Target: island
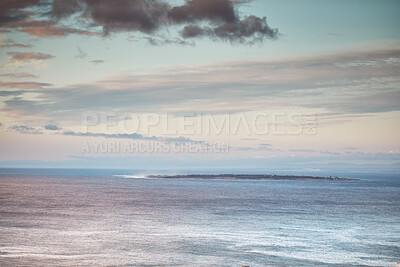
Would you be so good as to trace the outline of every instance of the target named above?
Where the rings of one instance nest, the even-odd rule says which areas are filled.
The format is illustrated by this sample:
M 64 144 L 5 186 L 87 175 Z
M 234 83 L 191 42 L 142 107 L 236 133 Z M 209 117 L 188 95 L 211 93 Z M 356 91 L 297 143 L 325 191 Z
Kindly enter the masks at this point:
M 347 178 L 332 177 L 332 176 L 327 177 L 309 176 L 287 175 L 262 174 L 224 174 L 208 175 L 210 174 L 205 175 L 201 174 L 190 174 L 188 175 L 148 175 L 147 178 L 151 178 L 174 179 L 198 179 L 221 180 L 286 180 L 291 181 L 295 180 L 308 181 L 359 181 L 359 179 Z

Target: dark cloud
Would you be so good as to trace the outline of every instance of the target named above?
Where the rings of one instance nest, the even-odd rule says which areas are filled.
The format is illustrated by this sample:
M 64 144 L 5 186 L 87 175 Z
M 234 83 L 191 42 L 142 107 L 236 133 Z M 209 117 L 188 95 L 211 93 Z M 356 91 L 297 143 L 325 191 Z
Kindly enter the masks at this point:
M 55 18 L 62 18 L 68 16 L 69 16 L 82 10 L 82 6 L 81 1 L 75 0 L 54 0 L 52 3 L 52 16 Z
M 106 0 L 54 0 L 52 7 L 52 17 L 58 20 L 77 14 L 81 14 L 81 17 L 87 18 L 93 25 L 102 27 L 105 35 L 115 32 L 128 31 L 137 31 L 148 34 L 153 34 L 163 28 L 173 25 L 184 25 L 181 36 L 183 38 L 209 37 L 214 40 L 221 40 L 233 42 L 249 43 L 253 43 L 257 41 L 262 41 L 267 38 L 276 38 L 278 31 L 269 27 L 265 18 L 257 17 L 253 15 L 247 16 L 243 19 L 239 17 L 234 4 L 237 3 L 243 3 L 243 1 L 219 0 L 188 0 L 182 5 L 173 6 L 165 2 L 157 0 L 150 1 L 142 0 L 116 0 L 112 1 Z M 181 42 L 172 41 L 167 37 L 165 43 L 175 43 L 184 44 Z M 156 44 L 154 40 L 150 38 L 149 43 Z M 157 42 L 158 45 L 163 42 Z
M 236 23 L 226 23 L 213 29 L 210 33 L 208 32 L 205 34 L 213 38 L 219 38 L 231 42 L 238 41 L 242 43 L 248 42 L 246 43 L 262 42 L 265 38 L 269 38 L 273 39 L 277 38 L 278 31 L 269 27 L 265 18 L 267 17 L 261 18 L 251 15 L 240 21 Z
M 47 124 L 49 125 L 45 125 L 44 129 L 47 130 L 55 131 L 60 130 L 62 130 L 62 128 L 54 124 Z
M 265 17 L 261 18 L 253 15 L 248 15 L 243 18 L 239 17 L 236 6 L 249 1 L 215 0 L 187 0 L 181 5 L 172 5 L 165 1 L 159 0 L 55 0 L 20 0 L 16 1 L 6 0 L 5 5 L 0 6 L 0 26 L 4 32 L 12 28 L 39 37 L 62 37 L 72 34 L 77 34 L 91 36 L 99 33 L 86 29 L 101 27 L 104 36 L 116 32 L 141 32 L 147 34 L 149 43 L 155 45 L 171 44 L 188 45 L 194 44 L 178 38 L 166 38 L 162 41 L 154 39 L 154 35 L 160 33 L 162 29 L 167 31 L 172 26 L 182 27 L 179 33 L 183 39 L 208 37 L 214 40 L 219 40 L 252 44 L 256 42 L 260 42 L 268 38 L 277 38 L 278 31 L 269 27 Z M 69 17 L 75 18 L 77 28 L 64 27 L 62 22 Z M 38 17 L 44 18 L 38 21 Z
M 172 7 L 168 14 L 170 19 L 175 22 L 179 23 L 183 23 L 201 21 L 205 21 L 207 20 L 216 23 L 220 22 L 233 23 L 237 22 L 239 19 L 235 11 L 233 4 L 230 0 L 188 0 L 184 5 Z
M 243 19 L 240 19 L 236 12 L 232 1 L 228 0 L 189 0 L 185 5 L 174 7 L 170 10 L 169 15 L 170 19 L 177 23 L 191 23 L 183 27 L 181 34 L 183 38 L 188 38 L 209 37 L 212 39 L 219 39 L 225 41 L 247 43 L 251 44 L 258 41 L 260 42 L 267 38 L 273 39 L 277 37 L 278 33 L 278 29 L 272 29 L 267 23 L 266 17 L 261 18 L 253 15 L 247 16 Z M 199 24 L 205 21 L 211 22 L 205 26 Z
M 35 5 L 39 4 L 42 1 L 40 0 L 2 0 L 2 3 L 0 7 L 0 14 L 4 14 L 13 10 L 21 9 L 24 8 Z
M 158 29 L 163 22 L 162 20 L 166 17 L 166 13 L 169 9 L 169 5 L 157 0 L 150 1 L 142 0 L 115 0 L 111 1 L 107 0 L 54 0 L 53 2 L 52 13 L 54 18 L 61 19 L 72 15 L 79 12 L 83 13 L 86 18 L 90 18 L 93 24 L 103 27 L 104 34 L 109 34 L 110 32 L 129 31 L 138 31 L 146 33 L 151 33 Z
M 22 20 L 28 18 L 28 17 L 30 13 L 25 12 L 21 10 L 25 8 L 39 5 L 41 1 L 39 0 L 2 0 L 2 2 L 0 6 L 0 26 L 1 26 L 8 23 L 17 21 Z

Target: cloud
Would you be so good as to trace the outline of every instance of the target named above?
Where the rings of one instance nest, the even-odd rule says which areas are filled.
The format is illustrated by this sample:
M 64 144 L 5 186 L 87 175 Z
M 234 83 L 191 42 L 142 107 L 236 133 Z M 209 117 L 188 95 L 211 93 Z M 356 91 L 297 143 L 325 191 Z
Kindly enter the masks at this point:
M 41 37 L 64 37 L 71 34 L 77 34 L 87 36 L 91 36 L 100 35 L 96 32 L 80 29 L 72 28 L 64 26 L 59 26 L 56 21 L 48 20 L 38 20 L 27 18 L 26 19 L 8 23 L 2 27 L 6 27 L 19 30 L 20 31 L 34 36 Z
M 188 38 L 209 37 L 212 39 L 220 39 L 225 41 L 245 43 L 249 44 L 253 44 L 257 42 L 262 42 L 265 38 L 276 39 L 278 35 L 278 31 L 269 27 L 267 23 L 266 18 L 261 18 L 251 15 L 240 21 L 231 23 L 225 23 L 215 27 L 206 26 L 190 25 L 184 27 L 181 33 L 184 38 Z
M 348 146 L 350 147 L 345 147 L 340 150 L 357 150 L 357 148 L 356 147 Z
M 399 92 L 400 80 L 398 73 L 400 63 L 392 59 L 400 58 L 400 50 L 385 50 L 343 54 L 305 58 L 289 59 L 277 61 L 234 62 L 209 65 L 175 67 L 148 74 L 137 74 L 121 73 L 92 83 L 76 84 L 58 88 L 49 88 L 33 90 L 41 96 L 31 100 L 15 97 L 4 102 L 3 112 L 13 114 L 36 116 L 47 119 L 72 119 L 80 116 L 81 112 L 89 110 L 105 111 L 122 110 L 129 112 L 169 112 L 177 114 L 188 112 L 203 112 L 224 113 L 271 109 L 302 108 L 326 112 L 319 116 L 341 120 L 346 116 L 365 116 L 375 113 L 400 110 Z M 375 61 L 375 64 L 347 67 L 342 65 L 361 60 Z
M 43 53 L 25 52 L 8 52 L 7 55 L 11 56 L 12 61 L 13 60 L 20 61 L 39 60 L 45 60 L 50 59 L 54 57 L 53 55 Z
M 8 52 L 7 55 L 9 56 L 9 60 L 6 66 L 22 66 L 30 64 L 37 66 L 37 67 L 46 66 L 45 61 L 50 59 L 54 57 L 53 55 L 43 53 L 29 52 Z
M 260 145 L 260 146 L 265 147 L 272 147 L 272 145 L 270 144 L 263 143 L 261 144 Z
M 16 42 L 15 41 L 11 39 L 3 39 L 1 35 L 0 38 L 0 48 L 30 48 L 33 46 L 29 44 L 14 43 Z
M 382 112 L 395 111 L 400 109 L 399 102 L 400 104 L 400 91 L 391 91 L 387 92 L 379 92 L 369 95 L 365 96 L 361 96 L 341 101 L 335 104 L 323 102 L 319 104 L 314 104 L 314 106 L 322 106 L 333 109 L 333 108 L 340 109 L 344 111 L 351 112 L 369 113 Z
M 117 139 L 143 140 L 144 141 L 159 141 L 168 142 L 189 143 L 203 143 L 203 141 L 196 141 L 189 138 L 181 137 L 175 137 L 177 138 L 170 137 L 166 138 L 164 137 L 148 136 L 144 136 L 140 134 L 136 133 L 125 133 L 117 134 L 97 133 L 87 132 L 81 133 L 83 132 L 77 132 L 69 130 L 65 130 L 62 134 L 62 135 L 71 136 L 92 137 L 99 137 Z
M 25 92 L 21 90 L 17 91 L 0 91 L 0 97 L 16 96 L 18 96 L 24 94 Z
M 54 124 L 47 124 L 49 125 L 45 125 L 44 129 L 53 131 L 62 130 L 62 128 Z
M 166 142 L 179 143 L 198 143 L 196 144 L 204 143 L 204 141 L 198 141 L 188 138 L 180 136 L 181 137 L 164 137 L 150 136 L 146 136 L 136 133 L 126 133 L 110 134 L 104 133 L 82 132 L 76 132 L 71 130 L 65 130 L 57 134 L 66 136 L 92 137 L 98 137 L 114 139 L 127 139 L 131 140 L 154 141 Z M 33 134 L 35 135 L 40 134 L 44 134 L 39 129 L 31 127 L 24 125 L 18 125 L 8 128 L 23 134 Z M 45 130 L 56 131 L 62 130 L 62 128 L 54 124 L 47 124 L 44 128 Z
M 338 152 L 326 151 L 320 151 L 321 154 L 334 155 L 340 155 L 342 154 Z
M 282 150 L 280 149 L 273 148 L 273 145 L 269 144 L 260 144 L 258 148 L 259 151 L 263 151 L 276 152 L 282 152 Z
M 6 43 L 8 44 L 4 44 L 0 45 L 0 48 L 30 48 L 33 46 L 31 45 L 26 44 L 12 43 Z
M 14 30 L 15 29 L 39 37 L 63 37 L 69 34 L 96 35 L 97 33 L 87 31 L 58 25 L 56 21 L 52 21 L 49 16 L 51 9 L 51 1 L 43 0 L 7 0 L 0 7 L 0 22 L 1 32 L 11 32 L 10 29 Z M 32 17 L 46 17 L 50 19 L 39 20 L 32 19 Z
M 137 31 L 147 34 L 153 34 L 161 29 L 173 26 L 184 26 L 180 37 L 185 38 L 209 37 L 214 40 L 221 40 L 233 42 L 249 43 L 249 44 L 269 38 L 277 38 L 278 30 L 270 28 L 265 17 L 262 18 L 251 15 L 240 18 L 234 4 L 240 2 L 228 0 L 187 0 L 183 5 L 173 5 L 157 0 L 150 1 L 142 0 L 116 0 L 112 1 L 104 0 L 54 0 L 52 6 L 52 19 L 61 20 L 80 13 L 80 18 L 85 18 L 94 25 L 101 26 L 105 35 L 115 32 Z
M 22 9 L 33 6 L 36 6 L 40 4 L 40 0 L 20 0 L 12 1 L 14 0 L 9 0 L 7 1 L 3 1 L 2 5 L 0 7 L 0 26 L 6 23 L 12 22 L 20 20 L 27 18 L 29 13 L 27 13 L 21 10 Z
M 259 144 L 258 147 L 234 147 L 233 146 L 232 151 L 251 152 L 255 151 L 260 152 L 282 152 L 282 150 L 281 149 L 277 149 L 271 148 L 274 146 L 270 144 L 261 143 L 263 144 Z M 240 139 L 243 140 L 247 140 L 245 139 Z
M 89 62 L 95 64 L 101 64 L 106 62 L 103 60 L 93 60 Z
M 35 128 L 26 126 L 24 125 L 16 125 L 9 128 L 17 132 L 24 134 L 35 134 L 33 135 L 44 134 L 41 131 Z
M 176 6 L 172 7 L 168 14 L 172 21 L 179 23 L 191 22 L 195 22 L 204 20 L 208 20 L 215 23 L 222 22 L 229 23 L 233 23 L 239 20 L 233 6 L 232 2 L 228 0 L 189 0 L 184 4 L 180 6 Z
M 15 29 L 28 34 L 40 37 L 64 37 L 70 34 L 76 34 L 89 36 L 98 35 L 97 31 L 100 26 L 104 35 L 119 32 L 140 32 L 145 34 L 150 44 L 155 45 L 173 44 L 184 45 L 193 45 L 192 41 L 184 41 L 184 39 L 190 39 L 207 37 L 215 41 L 219 40 L 233 42 L 252 44 L 269 39 L 276 39 L 279 31 L 270 27 L 265 17 L 259 17 L 250 14 L 240 17 L 237 9 L 240 5 L 250 1 L 214 0 L 186 0 L 182 5 L 173 5 L 165 1 L 157 0 L 63 0 L 44 1 L 34 0 L 20 0 L 13 4 L 8 2 L 0 8 L 0 26 L 5 31 Z M 160 32 L 169 32 L 180 27 L 176 34 L 180 34 L 180 38 L 174 37 L 154 38 L 160 36 Z M 71 18 L 76 22 L 73 28 L 62 24 Z M 37 17 L 44 18 L 38 21 Z
M 147 40 L 148 44 L 155 46 L 166 45 L 172 44 L 189 46 L 193 46 L 195 45 L 194 42 L 190 41 L 187 41 L 180 38 L 176 38 L 170 39 L 172 38 L 165 37 L 161 35 L 157 35 L 156 37 L 150 37 L 146 36 L 140 39 L 142 39 Z
M 12 73 L 0 74 L 0 77 L 6 77 L 16 79 L 32 78 L 36 78 L 39 76 L 35 75 L 29 73 L 23 72 L 21 73 Z
M 234 151 L 244 152 L 255 151 L 256 149 L 252 147 L 236 147 L 234 148 L 230 149 Z
M 317 150 L 309 149 L 292 149 L 288 151 L 291 152 L 296 152 L 305 153 L 309 153 L 318 152 Z
M 51 86 L 53 85 L 48 83 L 32 82 L 1 82 L 0 80 L 0 87 L 18 89 L 41 89 L 45 87 Z

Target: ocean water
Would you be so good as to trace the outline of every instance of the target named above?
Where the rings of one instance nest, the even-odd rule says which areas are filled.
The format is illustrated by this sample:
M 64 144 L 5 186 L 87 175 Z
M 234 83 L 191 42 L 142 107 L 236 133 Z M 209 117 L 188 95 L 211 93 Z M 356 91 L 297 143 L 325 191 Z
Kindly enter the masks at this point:
M 145 174 L 212 173 L 250 173 L 256 170 L 155 170 L 124 170 L 0 169 L 0 266 L 7 266 L 168 266 L 395 266 L 400 260 L 400 176 L 396 174 L 348 174 L 347 177 L 363 177 L 362 181 L 341 182 L 313 181 L 249 181 L 150 179 L 143 178 Z

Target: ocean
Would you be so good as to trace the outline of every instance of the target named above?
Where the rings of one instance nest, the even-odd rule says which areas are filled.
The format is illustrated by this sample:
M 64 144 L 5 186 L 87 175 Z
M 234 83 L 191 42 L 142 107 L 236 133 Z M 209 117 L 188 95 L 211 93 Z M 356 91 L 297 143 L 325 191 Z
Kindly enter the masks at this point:
M 146 174 L 231 173 L 269 173 L 259 170 L 82 170 L 58 169 L 0 169 L 0 266 L 222 266 L 395 266 L 400 260 L 400 174 L 342 173 L 342 177 L 363 179 L 360 181 L 266 181 L 151 179 L 145 178 Z

